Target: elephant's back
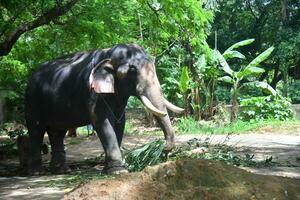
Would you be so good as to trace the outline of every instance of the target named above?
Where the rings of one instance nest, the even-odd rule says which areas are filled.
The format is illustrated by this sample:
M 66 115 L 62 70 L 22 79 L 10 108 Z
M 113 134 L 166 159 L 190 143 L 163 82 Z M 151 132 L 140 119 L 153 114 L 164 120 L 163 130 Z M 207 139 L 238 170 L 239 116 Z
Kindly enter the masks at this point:
M 88 99 L 90 94 L 89 85 L 89 75 L 94 65 L 96 65 L 102 57 L 102 51 L 97 50 L 95 51 L 78 53 L 60 57 L 52 61 L 47 62 L 41 65 L 28 81 L 25 98 L 25 112 L 40 112 L 43 118 L 47 121 L 51 122 L 55 120 L 63 122 L 65 117 L 70 116 L 76 118 L 80 121 L 80 118 L 86 118 L 87 113 Z

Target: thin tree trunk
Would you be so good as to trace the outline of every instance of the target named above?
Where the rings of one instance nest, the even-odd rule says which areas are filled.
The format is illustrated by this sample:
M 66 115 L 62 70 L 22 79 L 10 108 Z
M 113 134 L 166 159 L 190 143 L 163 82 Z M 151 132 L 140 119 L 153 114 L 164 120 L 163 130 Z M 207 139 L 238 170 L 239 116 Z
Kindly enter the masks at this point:
M 210 94 L 211 100 L 210 98 L 210 103 L 209 112 L 210 110 L 209 114 L 211 118 L 213 116 L 214 108 L 214 96 L 215 84 L 215 80 L 212 80 L 212 85 L 210 90 Z
M 140 35 L 140 40 L 144 41 L 143 40 L 143 36 L 142 23 L 141 18 L 139 12 L 138 14 L 139 27 Z
M 234 86 L 231 99 L 232 106 L 231 109 L 231 117 L 230 119 L 231 123 L 235 122 L 237 119 L 238 112 L 238 108 L 239 104 L 238 106 L 237 95 L 237 91 L 236 86 Z
M 288 0 L 281 0 L 281 5 L 282 9 L 281 7 L 282 16 L 282 20 L 283 26 L 286 26 L 288 23 L 289 19 L 288 4 Z

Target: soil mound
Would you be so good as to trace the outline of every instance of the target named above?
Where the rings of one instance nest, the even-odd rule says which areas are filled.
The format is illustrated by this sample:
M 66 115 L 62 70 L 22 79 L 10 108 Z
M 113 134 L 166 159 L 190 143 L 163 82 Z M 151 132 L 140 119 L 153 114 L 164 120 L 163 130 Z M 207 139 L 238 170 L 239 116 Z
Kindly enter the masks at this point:
M 169 162 L 159 165 L 146 168 L 143 172 L 126 174 L 111 179 L 91 181 L 77 188 L 65 196 L 66 200 L 76 200 L 80 199 L 84 200 L 115 199 L 119 200 L 162 199 L 172 199 L 176 200 L 191 199 L 210 199 L 234 200 L 249 199 L 253 200 L 257 199 L 268 200 L 274 199 L 278 200 L 283 199 L 300 199 L 300 179 L 293 179 L 281 177 L 258 175 L 249 173 L 244 170 L 215 161 L 196 159 L 187 159 L 173 162 Z

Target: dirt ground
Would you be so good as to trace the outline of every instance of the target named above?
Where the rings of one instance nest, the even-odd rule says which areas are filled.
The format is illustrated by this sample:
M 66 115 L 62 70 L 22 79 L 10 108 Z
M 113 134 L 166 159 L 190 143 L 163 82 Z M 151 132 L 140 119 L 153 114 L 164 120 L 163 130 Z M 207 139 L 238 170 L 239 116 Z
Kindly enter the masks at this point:
M 141 172 L 122 175 L 113 179 L 92 181 L 77 188 L 73 191 L 65 196 L 64 200 L 79 200 L 88 199 L 90 200 L 103 199 L 107 200 L 112 199 L 122 200 L 151 199 L 172 199 L 176 200 L 195 199 L 230 200 L 253 199 L 259 199 L 263 200 L 272 199 L 300 199 L 300 192 L 299 187 L 300 183 L 300 179 L 295 179 L 271 176 L 259 175 L 254 175 L 241 169 L 218 162 L 209 160 L 193 159 L 186 159 L 173 162 L 169 162 L 159 165 L 153 167 L 149 167 L 145 170 Z
M 284 130 L 271 130 L 268 127 L 255 133 L 225 136 L 227 135 L 214 135 L 210 136 L 204 135 L 186 135 L 176 136 L 177 144 L 183 143 L 195 137 L 208 141 L 213 144 L 227 144 L 231 146 L 235 146 L 241 154 L 246 153 L 254 154 L 256 159 L 263 160 L 272 156 L 273 160 L 281 164 L 271 168 L 243 168 L 249 171 L 257 174 L 261 174 L 290 177 L 294 178 L 296 182 L 300 179 L 300 127 L 293 128 L 293 134 L 285 134 Z M 72 187 L 62 187 L 55 185 L 49 186 L 50 181 L 57 181 L 65 179 L 70 176 L 62 175 L 50 175 L 35 177 L 21 177 L 13 175 L 14 170 L 17 166 L 18 162 L 16 158 L 9 159 L 0 161 L 0 195 L 0 199 L 62 199 L 65 193 L 69 192 Z M 102 161 L 96 160 L 103 152 L 99 139 L 95 136 L 85 137 L 87 136 L 80 136 L 77 138 L 66 138 L 66 145 L 67 159 L 73 170 L 79 164 L 91 160 L 96 167 L 94 169 L 95 173 L 100 173 L 101 165 L 96 165 Z M 125 136 L 123 146 L 126 148 L 131 148 L 158 138 L 157 137 L 143 136 Z M 128 181 L 120 190 L 124 191 L 128 187 L 136 186 L 135 181 L 144 176 L 146 180 L 158 173 L 153 169 L 155 172 L 144 175 L 133 175 Z M 236 192 L 247 193 L 247 195 L 254 194 L 258 187 L 253 187 L 249 193 L 245 192 L 245 185 L 239 185 Z M 294 185 L 290 179 L 279 179 L 272 177 L 268 179 Z M 201 189 L 199 195 L 204 195 L 213 188 L 206 186 Z M 248 177 L 251 175 L 235 168 L 233 168 L 242 174 L 241 177 Z M 43 156 L 44 165 L 47 165 L 49 161 L 49 155 Z M 100 182 L 94 184 L 104 187 L 110 187 L 104 180 L 104 183 Z M 224 183 L 222 191 L 228 189 L 226 184 L 232 185 L 233 183 Z M 160 186 L 167 189 L 170 183 L 165 182 L 167 184 Z M 282 191 L 283 186 L 280 184 L 275 187 Z M 226 173 L 210 172 L 219 174 L 221 178 Z M 247 199 L 262 199 L 255 196 Z M 236 176 L 233 182 L 237 184 L 242 184 L 234 182 L 238 180 Z M 86 169 L 82 167 L 80 169 L 84 173 Z M 194 185 L 188 189 L 195 190 Z M 86 186 L 87 191 L 93 187 Z M 295 199 L 293 198 L 276 198 L 279 199 Z M 149 188 L 155 192 L 161 191 Z M 74 197 L 70 196 L 65 198 L 71 199 Z M 265 188 L 263 183 L 261 183 L 261 187 Z M 254 181 L 256 176 L 249 181 Z M 115 182 L 116 186 L 121 183 Z M 171 163 L 171 166 L 178 166 Z M 114 199 L 123 199 L 121 198 L 111 198 Z M 161 179 L 155 179 L 156 182 Z M 224 169 L 228 169 L 226 165 Z M 265 189 L 271 192 L 271 190 Z

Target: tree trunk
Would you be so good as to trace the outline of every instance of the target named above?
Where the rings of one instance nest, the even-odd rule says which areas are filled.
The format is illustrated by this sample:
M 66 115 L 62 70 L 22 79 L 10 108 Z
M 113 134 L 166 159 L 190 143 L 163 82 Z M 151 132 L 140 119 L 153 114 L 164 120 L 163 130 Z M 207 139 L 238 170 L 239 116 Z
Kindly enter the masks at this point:
M 288 4 L 288 0 L 281 0 L 281 4 L 282 8 L 281 10 L 282 14 L 282 22 L 283 26 L 286 26 L 288 23 L 289 19 Z
M 212 84 L 210 90 L 210 96 L 211 100 L 210 98 L 209 113 L 209 117 L 212 117 L 214 114 L 214 101 L 215 85 L 215 80 L 212 80 Z
M 238 108 L 239 104 L 238 106 L 237 95 L 237 90 L 238 89 L 234 88 L 233 89 L 231 100 L 232 105 L 231 110 L 231 117 L 230 119 L 231 123 L 235 122 L 237 119 L 238 112 Z
M 194 99 L 195 97 L 194 102 L 195 106 L 196 104 L 195 108 L 195 111 L 197 120 L 201 120 L 201 113 L 200 104 L 200 100 L 199 87 L 197 87 L 195 88 L 195 92 Z
M 63 4 L 58 4 L 53 7 L 45 12 L 40 16 L 33 20 L 29 22 L 24 22 L 13 30 L 5 37 L 3 41 L 0 41 L 0 56 L 3 56 L 8 55 L 14 45 L 20 37 L 24 33 L 32 30 L 43 25 L 49 24 L 52 21 L 59 18 L 59 17 L 64 15 L 79 1 L 77 0 L 71 0 L 66 3 L 62 5 Z

